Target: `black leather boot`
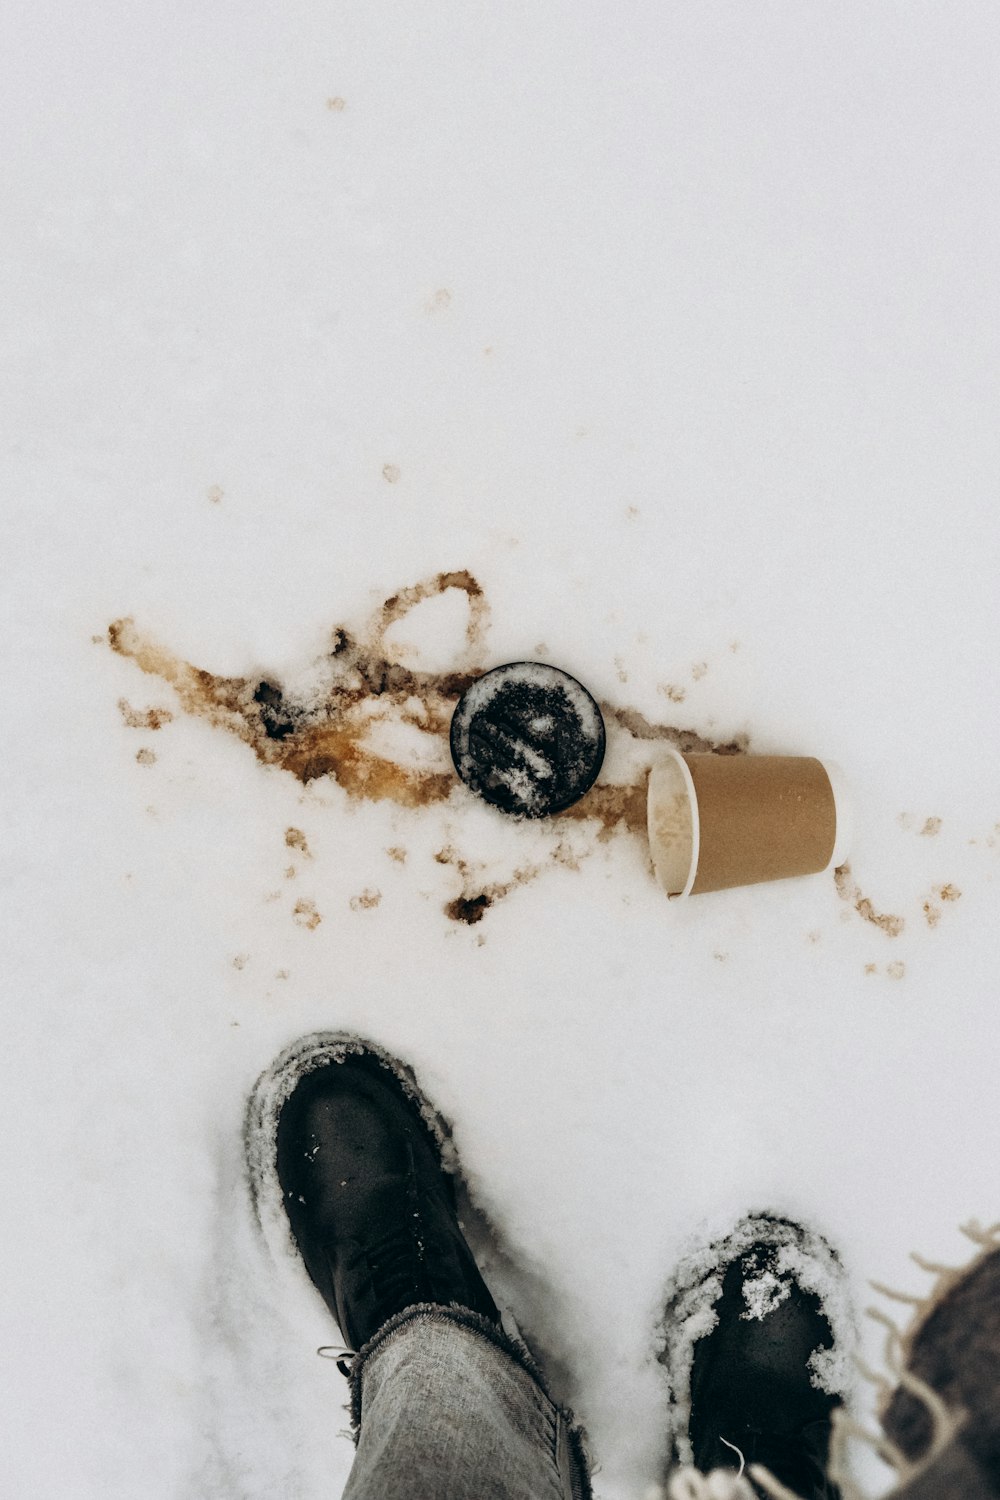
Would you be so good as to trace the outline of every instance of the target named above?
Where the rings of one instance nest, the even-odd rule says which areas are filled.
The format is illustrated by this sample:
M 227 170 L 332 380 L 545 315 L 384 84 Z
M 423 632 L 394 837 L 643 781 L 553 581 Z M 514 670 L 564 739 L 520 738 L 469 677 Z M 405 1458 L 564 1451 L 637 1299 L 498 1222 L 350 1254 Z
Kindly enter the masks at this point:
M 682 1456 L 702 1471 L 740 1468 L 740 1459 L 766 1467 L 784 1486 L 805 1500 L 837 1500 L 838 1492 L 826 1476 L 832 1414 L 841 1397 L 824 1387 L 824 1351 L 831 1350 L 835 1337 L 820 1296 L 802 1285 L 809 1280 L 808 1238 L 798 1225 L 761 1215 L 732 1237 L 728 1255 L 724 1244 L 709 1275 L 702 1276 L 700 1309 L 697 1284 L 686 1288 L 680 1299 L 692 1330 L 683 1363 L 689 1372 L 687 1398 L 676 1403 L 687 1416 L 687 1439 Z M 828 1262 L 837 1265 L 834 1255 L 823 1245 Z
M 277 1126 L 277 1175 L 290 1225 L 307 1270 L 352 1350 L 359 1350 L 391 1316 L 414 1304 L 462 1305 L 499 1322 L 499 1314 L 456 1220 L 454 1179 L 443 1170 L 437 1142 L 422 1117 L 420 1107 L 386 1060 L 360 1043 L 337 1060 L 328 1061 L 302 1076 L 281 1108 Z

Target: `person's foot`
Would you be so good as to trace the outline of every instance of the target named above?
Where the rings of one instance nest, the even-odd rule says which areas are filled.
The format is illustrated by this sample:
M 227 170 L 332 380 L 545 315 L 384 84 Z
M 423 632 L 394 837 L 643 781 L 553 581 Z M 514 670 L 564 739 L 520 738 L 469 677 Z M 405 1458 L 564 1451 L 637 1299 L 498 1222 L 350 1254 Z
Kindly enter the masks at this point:
M 310 1278 L 322 1295 L 350 1348 L 358 1351 L 391 1316 L 415 1304 L 461 1305 L 498 1322 L 499 1314 L 456 1220 L 454 1179 L 443 1170 L 438 1145 L 423 1117 L 412 1087 L 404 1086 L 405 1070 L 362 1042 L 357 1044 L 301 1076 L 280 1110 L 277 1123 L 277 1174 L 285 1210 Z
M 833 1367 L 834 1332 L 823 1303 L 837 1295 L 838 1263 L 829 1247 L 789 1221 L 762 1216 L 745 1221 L 734 1234 L 701 1257 L 699 1276 L 695 1262 L 667 1305 L 667 1364 L 674 1363 L 674 1413 L 687 1432 L 675 1432 L 675 1460 L 691 1463 L 704 1472 L 761 1465 L 803 1500 L 828 1500 L 838 1494 L 826 1476 L 832 1413 L 841 1400 Z M 687 1389 L 677 1390 L 678 1372 Z

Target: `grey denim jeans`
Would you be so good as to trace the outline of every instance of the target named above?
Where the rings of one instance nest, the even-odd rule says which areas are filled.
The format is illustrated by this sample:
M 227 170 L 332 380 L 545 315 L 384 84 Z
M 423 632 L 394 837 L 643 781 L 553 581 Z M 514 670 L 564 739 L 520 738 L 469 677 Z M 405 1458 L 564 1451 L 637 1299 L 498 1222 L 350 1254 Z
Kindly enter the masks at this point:
M 570 1412 L 553 1402 L 542 1375 L 527 1349 L 490 1320 L 461 1307 L 420 1304 L 404 1310 L 386 1323 L 355 1357 L 350 1370 L 353 1427 L 358 1448 L 343 1500 L 590 1500 L 591 1490 L 583 1434 Z

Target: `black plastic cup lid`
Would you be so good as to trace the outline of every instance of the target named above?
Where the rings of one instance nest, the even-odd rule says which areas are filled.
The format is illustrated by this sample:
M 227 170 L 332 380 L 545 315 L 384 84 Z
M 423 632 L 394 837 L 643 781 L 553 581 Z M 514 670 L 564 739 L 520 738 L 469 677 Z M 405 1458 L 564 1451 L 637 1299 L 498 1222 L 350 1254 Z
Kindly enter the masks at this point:
M 590 693 L 574 677 L 548 664 L 516 661 L 497 667 L 481 676 L 465 691 L 454 712 L 450 734 L 451 752 L 458 775 L 467 786 L 491 804 L 512 815 L 537 818 L 563 811 L 581 798 L 594 783 L 602 765 L 607 740 L 601 711 Z

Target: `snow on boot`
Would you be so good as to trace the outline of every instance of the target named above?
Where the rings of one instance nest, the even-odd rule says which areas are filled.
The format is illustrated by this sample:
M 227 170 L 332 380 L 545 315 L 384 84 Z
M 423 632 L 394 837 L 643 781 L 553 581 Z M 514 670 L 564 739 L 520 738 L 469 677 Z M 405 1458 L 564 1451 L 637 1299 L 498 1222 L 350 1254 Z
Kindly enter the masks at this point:
M 259 1081 L 248 1111 L 247 1144 L 255 1199 L 262 1225 L 276 1181 L 287 1222 L 305 1266 L 352 1351 L 358 1351 L 391 1316 L 415 1304 L 461 1305 L 498 1322 L 498 1313 L 456 1219 L 454 1179 L 443 1164 L 456 1165 L 445 1126 L 420 1093 L 411 1070 L 373 1044 L 345 1034 L 322 1033 L 296 1044 Z
M 729 1237 L 687 1258 L 671 1285 L 665 1313 L 663 1361 L 670 1379 L 671 1464 L 694 1464 L 700 1471 L 745 1469 L 761 1494 L 768 1494 L 763 1468 L 783 1489 L 805 1500 L 834 1500 L 839 1493 L 826 1476 L 832 1414 L 847 1389 L 845 1348 L 850 1342 L 852 1324 L 846 1300 L 845 1279 L 837 1257 L 825 1241 L 796 1224 L 765 1214 L 745 1219 Z

